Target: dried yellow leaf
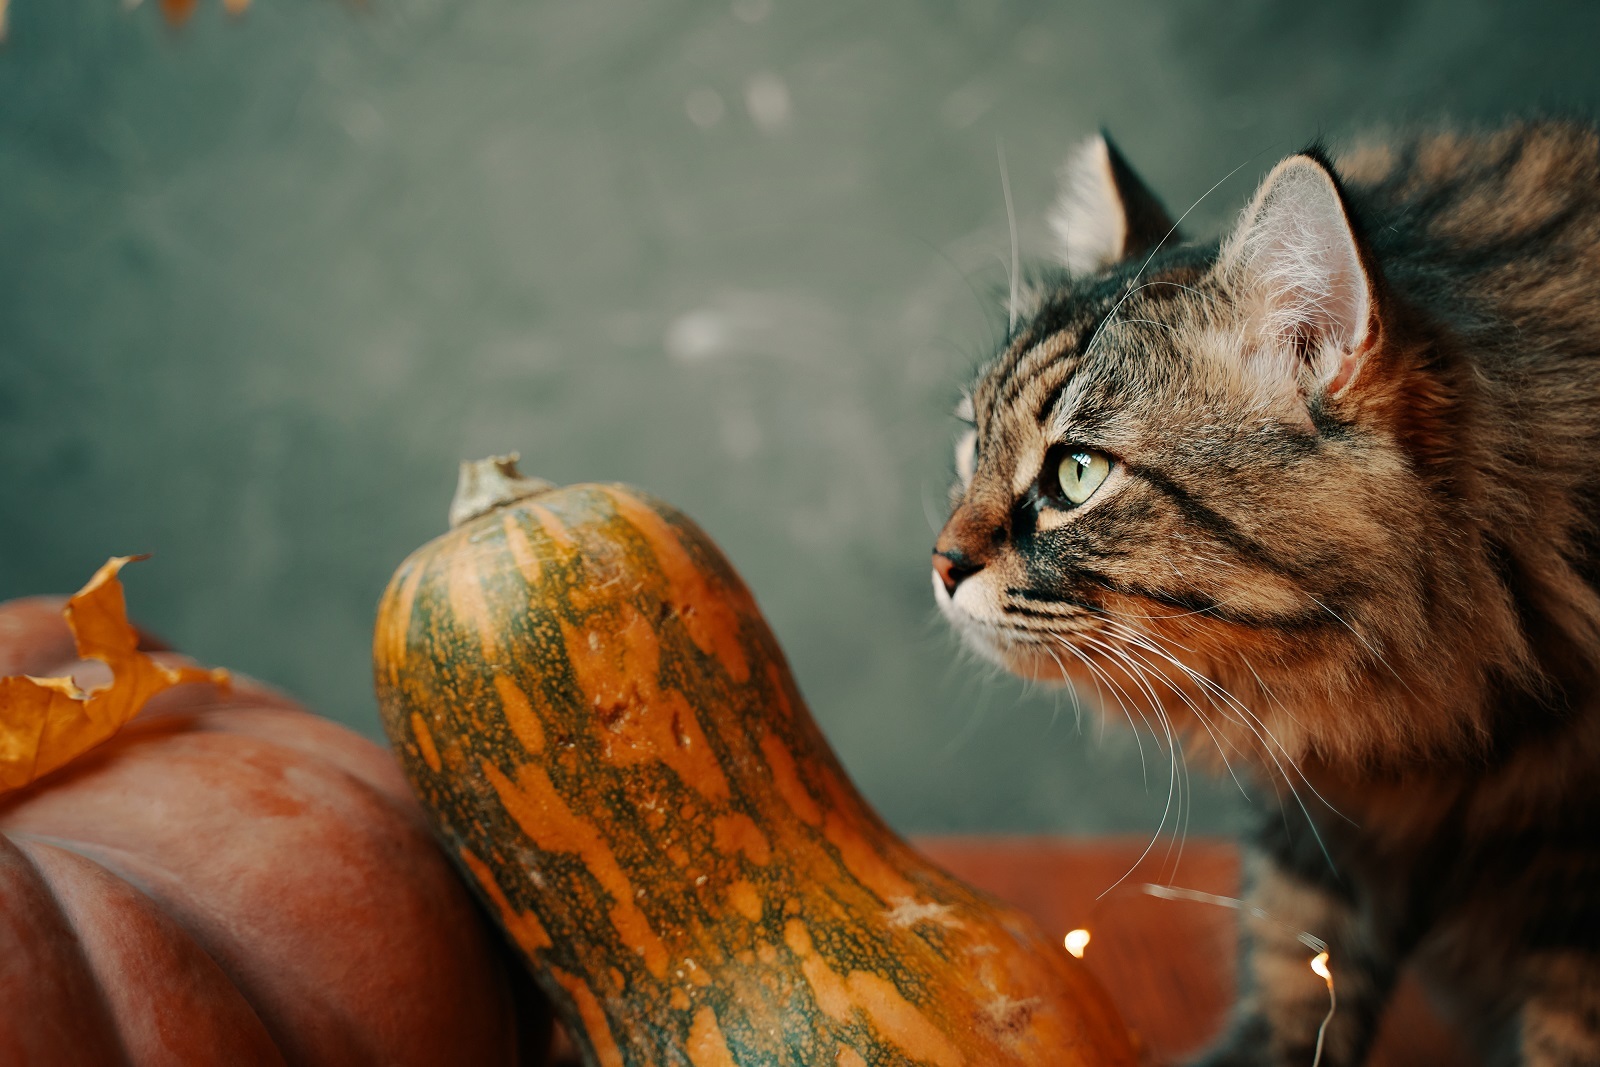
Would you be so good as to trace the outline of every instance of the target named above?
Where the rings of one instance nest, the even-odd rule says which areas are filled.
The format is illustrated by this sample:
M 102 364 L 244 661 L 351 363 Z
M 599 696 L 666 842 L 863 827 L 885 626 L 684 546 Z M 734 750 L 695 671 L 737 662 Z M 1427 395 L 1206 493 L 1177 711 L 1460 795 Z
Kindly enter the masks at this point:
M 135 556 L 111 558 L 65 605 L 63 613 L 73 633 L 80 658 L 102 660 L 111 669 L 112 681 L 84 692 L 68 677 L 9 676 L 0 679 L 0 792 L 22 788 L 110 738 L 156 694 L 180 683 L 207 681 L 226 685 L 228 672 L 189 666 L 166 667 L 138 648 L 138 635 L 127 620 L 124 593 L 117 573 Z

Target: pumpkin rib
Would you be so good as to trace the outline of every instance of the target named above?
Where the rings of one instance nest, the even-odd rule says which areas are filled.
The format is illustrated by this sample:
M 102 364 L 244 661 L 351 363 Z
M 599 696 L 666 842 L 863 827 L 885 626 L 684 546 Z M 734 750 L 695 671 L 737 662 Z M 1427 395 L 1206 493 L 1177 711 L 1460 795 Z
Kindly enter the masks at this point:
M 7 948 L 2 957 L 14 967 L 0 973 L 0 993 L 7 1007 L 0 1015 L 0 1052 L 11 1049 L 6 1061 L 18 1063 L 81 1062 L 95 1064 L 129 1064 L 128 1055 L 112 1022 L 112 1010 L 92 972 L 83 945 L 68 921 L 50 881 L 25 851 L 0 834 L 0 948 Z M 46 925 L 48 937 L 26 939 L 17 928 L 23 919 Z M 71 1004 L 72 1024 L 62 1028 L 58 1005 Z M 32 959 L 34 965 L 15 968 L 19 955 Z
M 140 983 L 97 980 L 126 1053 L 134 1063 L 147 1062 L 158 1051 L 179 1060 L 170 1045 L 181 1039 L 198 1056 L 217 1045 L 207 1037 L 226 1030 L 233 1056 L 229 1067 L 286 1067 L 265 1023 L 229 975 L 185 926 L 164 915 L 159 902 L 134 883 L 69 845 L 31 837 L 21 847 L 46 878 L 58 908 L 78 935 L 89 971 L 97 977 L 124 972 L 114 964 L 124 941 L 131 940 L 141 920 L 150 936 L 140 938 L 135 952 L 120 952 L 136 961 Z M 160 1032 L 160 1046 L 128 1049 L 129 1035 L 154 1022 Z M 187 974 L 158 974 L 159 954 L 180 956 Z M 113 921 L 106 916 L 108 898 L 124 905 Z M 197 988 L 205 992 L 184 1005 L 180 996 Z M 71 869 L 45 858 L 55 851 Z M 144 995 L 146 1011 L 134 1007 L 136 995 Z M 244 1056 L 239 1046 L 245 1041 L 254 1055 Z M 89 944 L 84 933 L 93 933 L 99 944 Z M 98 899 L 83 899 L 92 891 Z M 41 852 L 29 851 L 30 842 Z M 164 977 L 171 983 L 160 989 Z
M 317 757 L 319 761 L 334 767 L 350 779 L 383 798 L 396 815 L 426 831 L 427 817 L 417 806 L 399 769 L 387 753 L 375 747 L 356 750 L 334 748 L 328 742 L 333 736 L 344 733 L 344 729 L 319 716 L 293 709 L 284 711 L 247 706 L 235 708 L 221 707 L 196 711 L 196 733 L 248 737 L 284 752 Z
M 397 768 L 378 750 L 342 751 L 326 742 L 346 732 L 322 717 L 302 712 L 285 697 L 283 706 L 257 706 L 231 707 L 220 702 L 167 708 L 169 694 L 182 698 L 184 689 L 199 689 L 211 683 L 189 683 L 156 697 L 149 712 L 134 719 L 120 732 L 118 749 L 101 753 L 94 750 L 39 780 L 46 789 L 76 778 L 87 778 L 107 762 L 126 758 L 130 748 L 163 744 L 170 735 L 237 737 L 287 755 L 313 757 L 321 765 L 329 766 L 352 783 L 383 798 L 394 814 L 423 829 L 427 820 L 417 808 Z M 0 796 L 0 817 L 9 808 L 24 802 L 36 785 Z
M 518 1056 L 519 1030 L 537 1044 L 538 1019 L 519 1024 L 505 959 L 432 839 L 425 819 L 386 752 L 260 683 L 237 676 L 227 691 L 208 684 L 176 686 L 154 697 L 119 733 L 48 775 L 0 797 L 0 1012 L 0 1063 L 256 1063 L 315 1067 L 377 1062 L 407 1067 L 459 1061 L 506 1067 Z M 42 676 L 76 676 L 87 686 L 111 680 L 105 663 L 80 660 L 57 599 L 0 604 L 0 664 Z M 179 983 L 168 996 L 151 988 L 159 971 Z M 164 1040 L 188 1054 L 146 1053 L 148 1042 Z M 152 657 L 166 666 L 191 661 L 163 651 Z
M 295 974 L 313 974 L 298 965 L 299 952 L 281 952 L 270 963 L 262 958 L 262 923 L 280 922 L 280 917 L 269 911 L 251 915 L 227 914 L 224 900 L 196 880 L 192 863 L 167 863 L 148 851 L 128 849 L 80 832 L 69 850 L 103 866 L 159 904 L 248 999 L 277 1046 L 294 1062 L 309 1061 L 313 1046 L 320 1061 L 339 1063 L 381 1060 L 380 1050 L 367 1046 L 364 1034 L 373 1024 L 341 1015 L 338 1002 L 315 982 L 293 981 Z M 347 911 L 359 908 L 360 881 L 352 881 L 349 887 L 355 895 L 329 894 L 327 900 L 343 899 Z M 382 964 L 384 952 L 381 946 L 366 946 L 371 963 Z M 376 803 L 385 803 L 366 789 L 350 788 L 349 793 Z M 292 889 L 282 874 L 268 877 L 284 892 Z M 353 812 L 344 815 L 356 824 L 369 824 L 369 820 Z M 335 917 L 324 912 L 318 921 L 336 923 Z M 339 961 L 339 969 L 348 971 L 354 960 Z

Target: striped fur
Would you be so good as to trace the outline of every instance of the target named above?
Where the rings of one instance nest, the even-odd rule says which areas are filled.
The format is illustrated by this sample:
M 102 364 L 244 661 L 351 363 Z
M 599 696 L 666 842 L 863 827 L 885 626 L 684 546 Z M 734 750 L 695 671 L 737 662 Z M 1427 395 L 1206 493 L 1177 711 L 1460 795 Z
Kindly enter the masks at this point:
M 1118 161 L 1104 181 L 1073 180 L 1101 198 L 1058 213 L 1064 220 L 1121 211 L 1116 223 L 1080 229 L 1119 237 L 1121 249 L 1073 248 L 1073 262 L 1108 266 L 1057 278 L 970 389 L 971 451 L 936 548 L 935 597 L 967 643 L 1019 675 L 1077 683 L 1116 711 L 1166 724 L 1229 764 L 1244 763 L 1296 813 L 1263 841 L 1261 892 L 1328 940 L 1355 999 L 1331 1036 L 1325 1063 L 1359 1063 L 1397 967 L 1412 960 L 1502 1063 L 1592 1063 L 1600 1042 L 1600 594 L 1600 473 L 1600 137 L 1589 123 L 1531 120 L 1489 132 L 1425 132 L 1373 139 L 1332 160 L 1318 147 L 1278 165 L 1229 235 L 1208 244 L 1151 238 L 1166 220 L 1113 149 L 1079 157 Z M 1215 1063 L 1302 1063 L 1325 1001 L 1303 960 L 1286 971 L 1264 944 L 1256 991 Z M 1064 509 L 1045 489 L 1062 446 L 1086 446 L 1112 458 L 1111 475 L 1083 505 Z

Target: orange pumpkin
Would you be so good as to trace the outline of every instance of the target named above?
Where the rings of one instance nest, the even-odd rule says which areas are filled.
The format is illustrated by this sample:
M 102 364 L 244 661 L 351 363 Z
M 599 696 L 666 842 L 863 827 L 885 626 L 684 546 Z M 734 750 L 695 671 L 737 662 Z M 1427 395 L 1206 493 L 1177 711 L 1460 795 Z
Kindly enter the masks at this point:
M 548 487 L 488 461 L 463 473 L 488 491 L 451 511 L 461 524 L 402 563 L 381 602 L 375 637 L 376 680 L 384 723 L 412 782 L 451 850 L 531 964 L 593 1065 L 918 1064 L 981 1067 L 1134 1064 L 1130 1041 L 1107 998 L 1080 965 L 1021 916 L 945 874 L 888 829 L 853 788 L 808 713 L 775 640 L 741 581 L 705 533 L 671 507 L 624 486 Z
M 515 1063 L 518 1038 L 505 964 L 495 940 L 442 855 L 396 767 L 384 750 L 256 683 L 237 678 L 226 691 L 210 683 L 184 685 L 161 694 L 109 740 L 29 786 L 0 798 L 0 1064 L 162 1065 Z M 75 675 L 86 685 L 104 674 L 103 664 L 79 662 L 58 601 L 40 598 L 0 604 L 0 675 Z

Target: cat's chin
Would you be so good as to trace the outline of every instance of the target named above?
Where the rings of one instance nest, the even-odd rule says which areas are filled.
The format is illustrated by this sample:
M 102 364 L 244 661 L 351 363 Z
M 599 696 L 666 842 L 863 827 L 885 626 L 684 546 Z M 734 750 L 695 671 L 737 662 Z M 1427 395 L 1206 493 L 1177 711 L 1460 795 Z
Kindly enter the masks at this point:
M 1302 726 L 1292 718 L 1283 721 L 1269 711 L 1265 721 L 1214 682 L 1199 687 L 1176 673 L 1128 672 L 1126 660 L 1095 658 L 1093 668 L 1082 656 L 1088 653 L 1063 645 L 1047 645 L 968 618 L 956 607 L 945 611 L 966 647 L 1003 671 L 1038 685 L 1071 688 L 1113 724 L 1136 717 L 1146 723 L 1159 722 L 1197 743 L 1186 749 L 1185 759 L 1216 774 L 1233 771 L 1228 754 L 1253 755 L 1255 764 L 1269 779 L 1287 763 L 1296 764 L 1306 756 L 1307 738 Z M 1161 702 L 1157 696 L 1169 694 L 1172 700 Z
M 969 622 L 956 628 L 965 646 L 993 665 L 1024 680 L 1045 685 L 1068 686 L 1087 682 L 1087 671 L 1081 679 L 1072 673 L 1065 662 L 1036 643 L 1012 638 L 1002 631 Z

